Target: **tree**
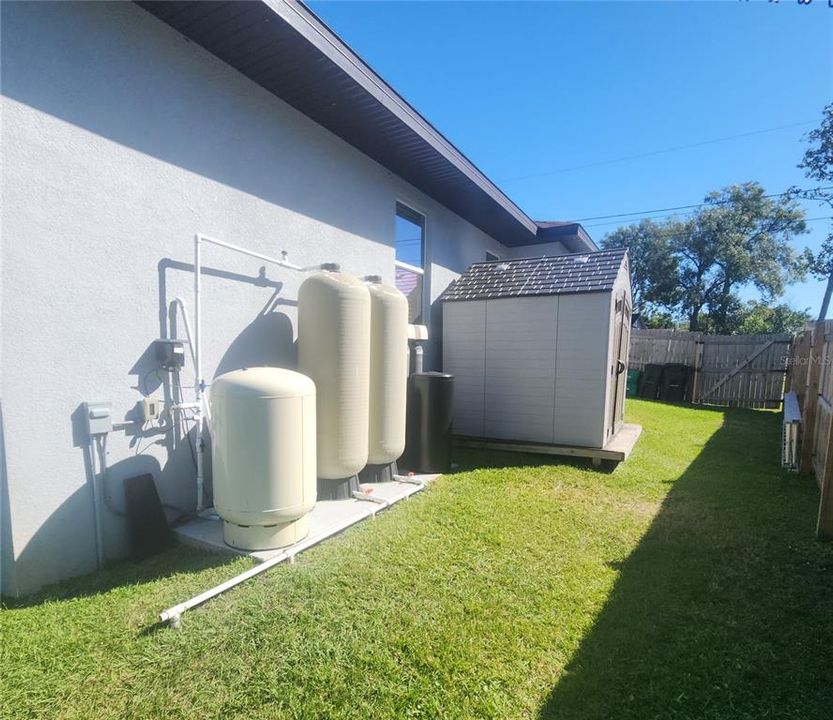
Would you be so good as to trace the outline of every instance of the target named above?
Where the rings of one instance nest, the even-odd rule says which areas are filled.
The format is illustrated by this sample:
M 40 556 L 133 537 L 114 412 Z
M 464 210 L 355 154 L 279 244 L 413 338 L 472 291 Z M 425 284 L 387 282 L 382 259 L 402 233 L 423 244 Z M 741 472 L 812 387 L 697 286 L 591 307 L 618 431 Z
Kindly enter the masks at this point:
M 811 319 L 808 309 L 802 310 L 795 309 L 786 304 L 780 304 L 773 306 L 767 303 L 752 300 L 742 305 L 738 312 L 731 318 L 732 328 L 732 333 L 745 334 L 790 333 L 796 332 L 804 328 Z
M 818 201 L 833 209 L 833 189 L 828 186 L 833 183 L 833 104 L 828 104 L 823 110 L 822 124 L 808 134 L 807 139 L 811 144 L 798 166 L 805 170 L 806 177 L 820 183 L 819 187 L 806 190 L 793 189 L 796 195 L 806 200 Z M 817 254 L 807 250 L 808 267 L 811 274 L 821 280 L 827 279 L 827 283 L 818 319 L 823 320 L 826 316 L 833 291 L 833 223 Z
M 634 313 L 644 318 L 657 316 L 658 308 L 673 307 L 678 300 L 677 271 L 677 259 L 672 253 L 668 237 L 662 227 L 647 219 L 636 224 L 620 228 L 605 237 L 602 242 L 603 248 L 627 248 L 629 252 L 629 261 L 633 298 Z
M 804 268 L 802 258 L 791 247 L 792 236 L 806 231 L 803 210 L 792 196 L 769 198 L 759 183 L 745 183 L 708 194 L 703 205 L 687 220 L 668 223 L 666 228 L 671 240 L 671 247 L 679 259 L 678 283 L 682 291 L 681 312 L 687 317 L 690 331 L 701 330 L 700 315 L 707 310 L 713 332 L 727 332 L 730 312 L 737 303 L 737 289 L 751 282 L 767 301 L 782 294 L 786 284 L 802 277 Z
M 793 192 L 770 198 L 758 182 L 730 186 L 706 196 L 704 203 L 686 219 L 673 218 L 660 224 L 647 219 L 636 225 L 620 228 L 602 240 L 603 247 L 625 247 L 629 249 L 635 309 L 644 321 L 666 325 L 670 321 L 662 313 L 670 313 L 673 318 L 685 318 L 690 330 L 729 334 L 737 327 L 743 307 L 737 291 L 745 285 L 755 285 L 764 301 L 770 302 L 782 294 L 786 285 L 803 277 L 809 258 L 795 252 L 791 243 L 795 236 L 806 231 L 804 213 Z

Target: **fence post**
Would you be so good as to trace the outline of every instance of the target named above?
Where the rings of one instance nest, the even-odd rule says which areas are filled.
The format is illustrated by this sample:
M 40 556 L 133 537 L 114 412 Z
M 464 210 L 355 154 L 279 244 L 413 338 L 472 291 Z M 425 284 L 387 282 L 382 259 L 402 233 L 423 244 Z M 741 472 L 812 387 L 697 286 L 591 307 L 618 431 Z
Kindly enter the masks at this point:
M 794 379 L 794 369 L 799 352 L 799 333 L 794 333 L 786 355 L 786 369 L 784 381 L 784 395 L 793 390 Z
M 701 391 L 700 387 L 702 378 L 702 367 L 704 347 L 704 342 L 701 334 L 695 342 L 694 367 L 692 386 L 691 401 L 693 404 L 699 402 Z
M 821 358 L 824 341 L 824 322 L 817 322 L 813 325 L 811 345 L 808 354 L 807 379 L 806 391 L 804 397 L 804 408 L 802 408 L 802 433 L 799 468 L 801 472 L 811 472 L 813 468 L 813 450 L 821 368 Z

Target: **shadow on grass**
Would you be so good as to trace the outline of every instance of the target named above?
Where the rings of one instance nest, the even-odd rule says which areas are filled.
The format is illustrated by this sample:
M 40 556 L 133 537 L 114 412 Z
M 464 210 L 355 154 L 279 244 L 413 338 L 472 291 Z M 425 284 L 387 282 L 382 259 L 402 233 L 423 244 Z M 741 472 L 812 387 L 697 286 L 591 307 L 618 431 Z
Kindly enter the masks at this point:
M 833 706 L 833 621 L 833 548 L 813 540 L 817 495 L 814 480 L 781 471 L 779 459 L 779 415 L 745 410 L 727 410 L 722 425 L 670 491 L 654 521 L 634 552 L 616 569 L 620 573 L 610 597 L 541 709 L 539 718 L 755 718 L 764 717 L 827 718 Z
M 140 562 L 124 560 L 113 562 L 100 571 L 84 575 L 53 585 L 47 586 L 37 593 L 19 598 L 3 598 L 2 608 L 9 609 L 30 607 L 49 602 L 62 601 L 105 593 L 117 588 L 143 584 L 163 579 L 179 573 L 195 573 L 212 568 L 219 567 L 235 562 L 239 557 L 233 554 L 206 552 L 182 545 L 175 545 L 164 552 Z

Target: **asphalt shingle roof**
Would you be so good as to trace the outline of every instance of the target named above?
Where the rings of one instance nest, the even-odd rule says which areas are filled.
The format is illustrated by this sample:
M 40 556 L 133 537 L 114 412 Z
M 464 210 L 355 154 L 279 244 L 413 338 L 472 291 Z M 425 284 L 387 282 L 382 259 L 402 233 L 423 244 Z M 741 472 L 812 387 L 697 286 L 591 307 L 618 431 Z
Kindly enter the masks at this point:
M 617 275 L 626 257 L 626 249 L 612 249 L 595 252 L 501 261 L 484 262 L 471 265 L 441 296 L 441 301 L 459 301 L 532 296 L 612 291 Z

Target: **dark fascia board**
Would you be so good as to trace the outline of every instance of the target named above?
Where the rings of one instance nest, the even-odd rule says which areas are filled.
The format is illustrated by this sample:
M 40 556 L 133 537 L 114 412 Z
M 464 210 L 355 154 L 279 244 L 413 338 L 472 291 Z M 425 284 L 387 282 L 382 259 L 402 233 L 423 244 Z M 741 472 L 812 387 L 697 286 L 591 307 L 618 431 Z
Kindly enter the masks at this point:
M 537 234 L 536 243 L 542 243 L 558 241 L 564 243 L 568 250 L 574 253 L 593 252 L 600 249 L 580 223 L 574 222 L 539 222 Z
M 579 223 L 576 238 L 579 242 L 575 244 L 580 245 L 579 250 L 573 250 L 578 252 L 583 251 L 597 251 L 600 249 L 598 246 L 586 230 Z
M 379 108 L 380 113 L 362 116 L 362 122 L 380 123 L 380 133 L 394 126 L 412 138 L 410 148 L 401 147 L 402 152 L 419 152 L 419 158 L 404 165 L 385 149 L 368 143 L 367 136 L 355 136 L 356 130 L 347 123 L 332 123 L 332 119 L 305 111 L 302 97 L 284 97 L 280 91 L 261 82 L 253 74 L 249 77 L 361 151 L 502 243 L 511 246 L 535 243 L 538 226 L 447 139 L 398 94 L 308 8 L 297 0 L 250 0 L 246 2 L 231 3 L 243 16 L 249 8 L 259 7 L 266 23 L 270 14 L 304 42 L 329 68 L 315 61 L 292 68 L 283 68 L 288 73 L 297 73 L 291 80 L 309 84 L 313 94 L 320 80 L 332 81 L 335 74 L 344 82 L 353 84 L 363 98 Z M 261 43 L 268 32 L 262 21 L 237 31 L 232 47 L 223 44 L 225 26 L 220 19 L 212 27 L 217 8 L 230 3 L 178 2 L 173 3 L 136 0 L 137 4 L 158 17 L 232 66 L 247 51 L 246 38 L 249 33 Z M 369 112 L 365 101 L 364 108 L 356 107 L 356 113 Z M 343 110 L 349 114 L 351 108 L 345 104 Z

